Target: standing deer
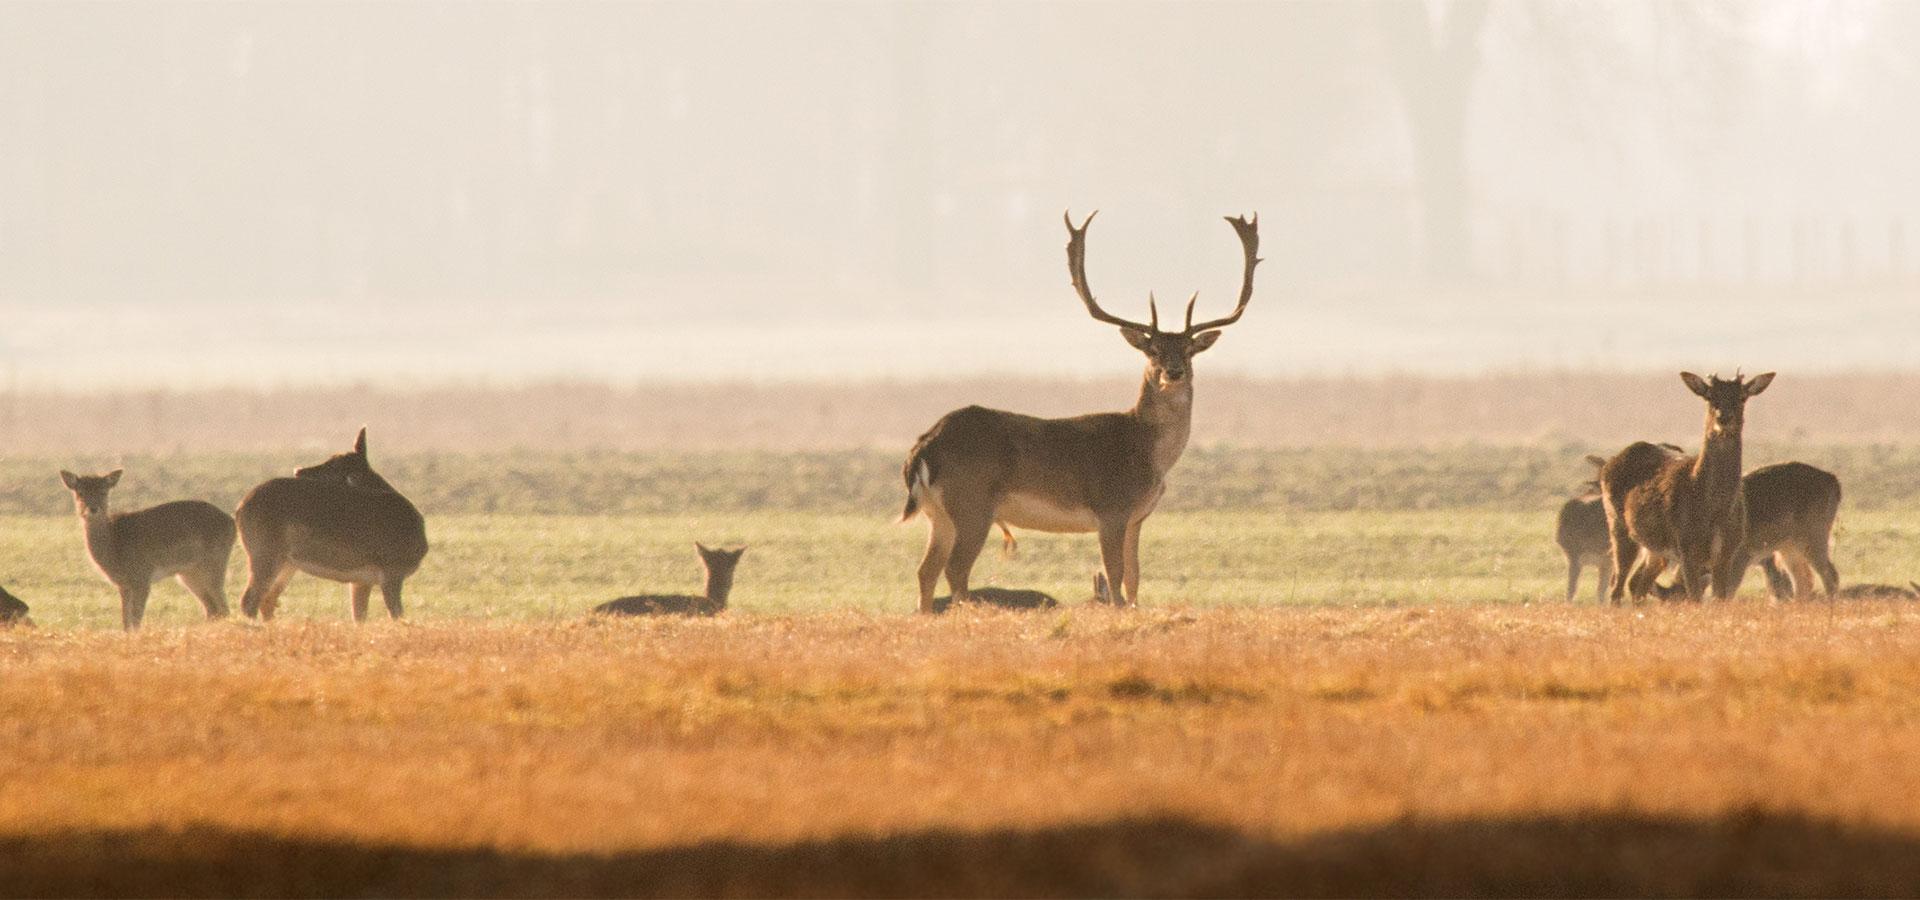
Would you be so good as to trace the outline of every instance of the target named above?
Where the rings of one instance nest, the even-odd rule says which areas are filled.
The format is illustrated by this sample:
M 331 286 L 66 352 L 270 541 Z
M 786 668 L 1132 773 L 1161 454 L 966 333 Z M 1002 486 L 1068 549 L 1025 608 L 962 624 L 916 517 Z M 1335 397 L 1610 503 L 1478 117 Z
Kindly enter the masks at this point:
M 1685 385 L 1708 403 L 1702 449 L 1697 456 L 1677 456 L 1649 442 L 1635 442 L 1606 463 L 1599 476 L 1607 515 L 1614 565 L 1609 598 L 1617 605 L 1630 592 L 1636 602 L 1646 595 L 1659 573 L 1671 562 L 1679 562 L 1681 586 L 1688 600 L 1703 600 L 1711 573 L 1727 554 L 1737 551 L 1744 539 L 1745 515 L 1742 485 L 1741 435 L 1746 401 L 1764 391 L 1775 376 L 1770 371 L 1749 381 L 1738 375 L 1732 380 L 1702 379 L 1689 371 L 1680 373 Z M 1716 584 L 1716 596 L 1731 597 L 1724 584 Z
M 117 469 L 104 475 L 81 476 L 62 469 L 60 478 L 73 495 L 76 511 L 83 525 L 85 545 L 98 571 L 120 592 L 123 629 L 131 631 L 141 627 L 152 583 L 173 576 L 200 602 L 209 621 L 229 615 L 224 588 L 227 567 L 235 537 L 235 520 L 224 511 L 208 502 L 193 500 L 172 501 L 138 511 L 110 513 L 108 496 L 123 474 Z
M 248 493 L 236 511 L 240 540 L 249 557 L 249 581 L 241 602 L 245 615 L 270 620 L 276 610 L 277 600 L 296 571 L 348 584 L 353 620 L 365 621 L 372 589 L 377 583 L 391 618 L 403 616 L 402 584 L 418 568 L 428 550 L 423 518 L 414 506 L 369 466 L 366 450 L 366 430 L 361 428 L 352 452 L 335 455 L 322 464 L 297 470 L 295 477 L 270 479 Z
M 1770 589 L 1777 598 L 1811 599 L 1816 570 L 1826 594 L 1831 598 L 1840 587 L 1840 576 L 1830 557 L 1833 527 L 1841 499 L 1841 484 L 1835 475 L 1805 463 L 1790 462 L 1758 468 L 1743 477 L 1742 487 L 1745 510 L 1745 538 L 1713 574 L 1717 595 L 1730 597 L 1736 593 L 1747 568 L 1759 559 L 1766 572 Z
M 706 574 L 703 595 L 641 595 L 624 597 L 600 604 L 593 609 L 595 614 L 629 616 L 656 615 L 715 616 L 726 610 L 735 570 L 747 547 L 743 546 L 732 550 L 711 548 L 696 542 L 695 546 Z
M 1598 566 L 1597 600 L 1604 603 L 1611 578 L 1611 551 L 1606 518 L 1597 478 L 1584 484 L 1581 494 L 1565 501 L 1557 514 L 1555 540 L 1567 560 L 1566 600 L 1571 603 L 1576 593 L 1582 568 L 1586 559 L 1593 558 Z M 1591 455 L 1585 458 L 1598 469 L 1606 464 L 1605 458 Z
M 1138 400 L 1131 410 L 1052 419 L 972 406 L 949 412 L 917 440 L 902 470 L 908 493 L 901 522 L 924 512 L 930 523 L 928 546 L 918 571 L 921 613 L 935 612 L 935 587 L 944 570 L 955 603 L 969 603 L 969 574 L 995 522 L 1049 532 L 1098 532 L 1103 566 L 1109 582 L 1123 587 L 1124 595 L 1113 600 L 1128 606 L 1138 602 L 1138 532 L 1164 491 L 1166 476 L 1183 452 L 1189 436 L 1193 397 L 1191 358 L 1215 344 L 1222 328 L 1238 321 L 1251 299 L 1258 246 L 1257 220 L 1229 217 L 1244 252 L 1243 282 L 1236 307 L 1228 317 L 1193 323 L 1196 293 L 1187 306 L 1184 329 L 1162 332 L 1151 294 L 1149 323 L 1141 324 L 1108 314 L 1095 300 L 1084 271 L 1085 240 L 1091 214 L 1078 228 L 1067 218 L 1067 260 L 1072 285 L 1094 321 L 1118 326 L 1125 340 L 1148 358 Z

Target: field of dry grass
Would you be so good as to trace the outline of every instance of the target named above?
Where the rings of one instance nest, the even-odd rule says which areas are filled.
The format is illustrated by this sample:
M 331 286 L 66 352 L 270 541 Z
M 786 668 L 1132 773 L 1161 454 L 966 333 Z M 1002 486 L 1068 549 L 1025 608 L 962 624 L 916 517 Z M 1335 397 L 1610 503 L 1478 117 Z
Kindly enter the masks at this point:
M 1780 606 L 1750 603 L 1621 611 L 1563 606 L 961 613 L 937 619 L 838 613 L 633 623 L 207 626 L 136 634 L 41 630 L 0 634 L 0 882 L 6 893 L 522 894 L 1908 894 L 1920 885 L 1920 663 L 1920 611 L 1904 605 Z

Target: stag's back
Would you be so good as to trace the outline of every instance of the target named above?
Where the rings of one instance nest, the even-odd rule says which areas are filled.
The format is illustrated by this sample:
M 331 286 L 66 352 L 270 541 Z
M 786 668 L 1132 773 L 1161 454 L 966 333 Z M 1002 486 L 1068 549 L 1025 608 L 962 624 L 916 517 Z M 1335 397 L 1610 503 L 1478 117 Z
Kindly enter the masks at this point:
M 1798 461 L 1757 468 L 1743 478 L 1743 491 L 1747 514 L 1747 544 L 1757 548 L 1770 548 L 1794 542 L 1823 546 L 1827 543 L 1841 502 L 1841 486 L 1837 476 L 1818 468 Z

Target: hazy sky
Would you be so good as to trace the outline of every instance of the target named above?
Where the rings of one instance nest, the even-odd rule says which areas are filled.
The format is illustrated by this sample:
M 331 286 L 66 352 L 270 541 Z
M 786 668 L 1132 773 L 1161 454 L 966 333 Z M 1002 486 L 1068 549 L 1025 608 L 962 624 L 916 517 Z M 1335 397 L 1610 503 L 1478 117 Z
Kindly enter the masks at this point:
M 999 370 L 1078 374 L 1134 369 L 1138 355 L 1083 315 L 1065 281 L 1060 210 L 1104 210 L 1090 237 L 1089 276 L 1115 311 L 1142 315 L 1146 290 L 1223 309 L 1237 288 L 1238 247 L 1219 215 L 1259 211 L 1268 261 L 1249 315 L 1202 364 L 1238 372 L 1460 370 L 1522 366 L 1914 366 L 1920 313 L 1920 126 L 1920 2 L 1530 3 L 1470 3 L 0 3 L 0 370 L 28 383 L 278 382 L 350 378 L 923 376 Z

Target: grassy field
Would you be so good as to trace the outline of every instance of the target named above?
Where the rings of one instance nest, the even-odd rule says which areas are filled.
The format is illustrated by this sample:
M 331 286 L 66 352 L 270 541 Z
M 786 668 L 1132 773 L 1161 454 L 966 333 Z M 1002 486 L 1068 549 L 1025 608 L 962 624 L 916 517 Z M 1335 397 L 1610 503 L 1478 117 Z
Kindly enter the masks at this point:
M 122 634 L 46 629 L 0 635 L 0 884 L 8 894 L 412 895 L 1034 895 L 1617 894 L 1906 895 L 1920 884 L 1920 655 L 1920 611 L 1906 604 L 1777 606 L 1744 603 L 1621 611 L 1550 604 L 1108 611 L 1031 615 L 990 611 L 926 618 L 844 612 L 730 616 L 714 621 L 483 623 L 217 625 Z
M 1017 556 L 984 555 L 975 582 L 1045 588 L 1069 604 L 1051 612 L 911 615 L 924 525 L 890 523 L 900 503 L 893 454 L 397 454 L 379 465 L 428 512 L 432 552 L 409 588 L 409 622 L 350 626 L 340 585 L 297 578 L 274 625 L 200 622 L 196 604 L 174 584 L 156 588 L 146 632 L 120 635 L 114 593 L 87 564 L 77 523 L 42 457 L 0 463 L 0 582 L 31 603 L 40 628 L 0 636 L 0 894 L 531 895 L 1913 894 L 1920 889 L 1920 767 L 1920 608 L 1907 603 L 1770 604 L 1751 577 L 1743 603 L 1596 608 L 1590 569 L 1577 604 L 1561 601 L 1563 564 L 1550 538 L 1556 503 L 1582 474 L 1576 447 L 1461 447 L 1449 449 L 1195 449 L 1143 541 L 1143 607 L 1130 612 L 1085 605 L 1098 555 L 1091 537 L 1023 534 Z M 1897 446 L 1757 447 L 1750 464 L 1793 455 L 1834 467 L 1849 484 L 1835 556 L 1847 581 L 1902 581 L 1920 574 L 1920 519 L 1907 511 L 1920 452 Z M 730 613 L 714 621 L 608 622 L 583 615 L 593 603 L 638 590 L 697 590 L 694 541 L 749 544 Z M 197 495 L 230 506 L 247 485 L 313 454 L 130 457 L 126 504 Z M 245 582 L 236 552 L 229 596 Z

